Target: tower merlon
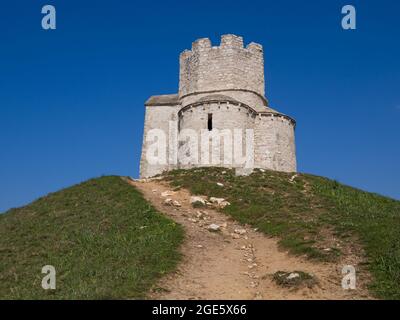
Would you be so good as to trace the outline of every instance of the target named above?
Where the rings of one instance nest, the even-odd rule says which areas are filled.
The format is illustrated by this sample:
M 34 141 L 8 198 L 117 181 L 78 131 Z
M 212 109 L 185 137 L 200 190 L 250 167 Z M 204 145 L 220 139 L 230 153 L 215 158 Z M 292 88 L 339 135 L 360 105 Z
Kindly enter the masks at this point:
M 260 44 L 253 42 L 249 43 L 246 47 L 246 49 L 247 49 L 252 52 L 257 53 L 262 53 L 263 51 L 263 46 Z
M 181 52 L 180 56 L 180 60 L 182 60 L 186 59 L 191 56 L 192 53 L 193 52 L 187 49 L 186 49 L 182 52 Z
M 211 47 L 211 42 L 209 38 L 201 38 L 199 39 L 198 39 L 192 43 L 192 50 L 193 52 L 200 51 L 206 49 L 210 49 Z
M 221 40 L 220 45 L 221 48 L 243 48 L 243 37 L 231 34 L 226 34 L 221 36 Z

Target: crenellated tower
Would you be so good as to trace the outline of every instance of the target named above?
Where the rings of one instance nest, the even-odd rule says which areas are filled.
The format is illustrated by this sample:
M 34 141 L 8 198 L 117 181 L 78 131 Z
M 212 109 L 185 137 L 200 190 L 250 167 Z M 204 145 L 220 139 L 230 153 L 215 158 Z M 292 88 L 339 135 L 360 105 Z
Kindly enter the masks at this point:
M 219 46 L 212 46 L 210 40 L 206 38 L 199 39 L 192 43 L 192 49 L 181 52 L 180 59 L 179 88 L 179 97 L 183 105 L 188 104 L 206 95 L 218 93 L 228 95 L 247 104 L 256 110 L 263 111 L 267 103 L 265 96 L 264 67 L 263 50 L 261 45 L 253 42 L 244 47 L 243 38 L 235 35 L 223 35 Z

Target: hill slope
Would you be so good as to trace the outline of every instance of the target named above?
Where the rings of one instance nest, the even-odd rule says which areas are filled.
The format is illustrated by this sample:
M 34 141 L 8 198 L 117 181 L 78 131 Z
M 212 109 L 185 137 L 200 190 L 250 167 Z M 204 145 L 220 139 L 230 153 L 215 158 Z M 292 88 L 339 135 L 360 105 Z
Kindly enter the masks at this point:
M 42 198 L 27 206 L 11 210 L 0 216 L 0 299 L 88 299 L 141 298 L 145 297 L 150 287 L 163 274 L 174 269 L 180 257 L 177 249 L 183 238 L 183 231 L 181 227 L 162 215 L 146 202 L 137 190 L 118 177 L 103 177 L 85 182 Z M 45 275 L 40 272 L 45 265 L 53 265 L 57 273 L 57 290 L 43 290 L 40 283 Z
M 160 276 L 175 269 L 181 255 L 177 249 L 182 242 L 183 228 L 153 208 L 136 189 L 118 177 L 103 177 L 85 182 L 42 198 L 27 206 L 11 210 L 0 216 L 0 299 L 70 299 L 145 298 L 150 288 Z M 361 191 L 321 177 L 303 174 L 292 174 L 256 170 L 251 176 L 237 178 L 232 170 L 217 168 L 200 168 L 190 170 L 178 170 L 167 173 L 161 178 L 174 186 L 187 188 L 192 194 L 226 198 L 232 204 L 221 210 L 241 223 L 248 224 L 267 234 L 279 238 L 281 246 L 287 248 L 293 253 L 307 256 L 320 261 L 339 261 L 341 256 L 354 255 L 362 257 L 359 267 L 368 269 L 372 276 L 370 289 L 378 298 L 400 299 L 400 201 Z M 54 265 L 57 272 L 57 291 L 46 291 L 41 288 L 42 275 L 41 270 L 44 265 Z
M 361 255 L 364 251 L 364 263 L 372 275 L 371 290 L 377 297 L 389 299 L 400 299 L 400 201 L 355 189 L 325 178 L 304 174 L 295 175 L 286 173 L 256 170 L 252 175 L 245 177 L 235 177 L 233 170 L 214 168 L 199 168 L 190 170 L 178 170 L 167 173 L 165 179 L 174 186 L 183 187 L 190 190 L 192 194 L 226 198 L 231 204 L 222 210 L 241 223 L 250 224 L 266 234 L 280 237 L 280 245 L 297 254 L 306 254 L 310 259 L 327 260 L 336 260 L 340 255 L 353 254 Z
M 157 285 L 159 289 L 150 295 L 151 298 L 166 300 L 173 299 L 185 299 L 216 300 L 225 299 L 242 300 L 255 299 L 312 300 L 319 299 L 326 300 L 372 299 L 366 287 L 370 277 L 368 272 L 361 270 L 357 256 L 351 255 L 342 256 L 337 260 L 329 262 L 311 260 L 304 256 L 295 256 L 280 248 L 277 237 L 269 237 L 248 225 L 241 224 L 226 214 L 218 210 L 219 206 L 211 203 L 200 207 L 200 202 L 193 205 L 190 192 L 183 188 L 171 188 L 170 184 L 160 179 L 145 179 L 129 182 L 143 193 L 144 197 L 158 209 L 185 228 L 185 238 L 181 248 L 184 263 L 179 264 L 177 271 L 163 278 Z M 357 267 L 357 290 L 343 290 L 341 268 L 349 263 Z M 286 278 L 292 274 L 294 280 Z

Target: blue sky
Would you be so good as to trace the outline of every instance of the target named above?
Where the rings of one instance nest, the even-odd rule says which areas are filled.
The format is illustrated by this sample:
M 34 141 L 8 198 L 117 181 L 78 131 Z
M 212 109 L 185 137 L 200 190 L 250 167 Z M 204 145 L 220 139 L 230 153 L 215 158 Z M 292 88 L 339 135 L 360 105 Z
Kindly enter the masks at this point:
M 396 1 L 284 1 L 121 1 L 82 1 L 2 1 L 0 15 L 0 211 L 26 204 L 38 197 L 96 176 L 110 174 L 137 176 L 143 131 L 144 102 L 151 94 L 176 93 L 178 85 L 178 55 L 197 38 L 209 37 L 216 46 L 221 34 L 232 33 L 243 36 L 246 44 L 252 41 L 263 44 L 265 53 L 266 93 L 272 107 L 294 117 L 298 123 L 296 133 L 299 171 L 326 176 L 356 187 L 400 199 L 400 147 L 400 41 L 400 3 Z M 55 5 L 57 12 L 57 30 L 47 32 L 41 28 L 41 7 L 46 4 Z M 346 31 L 341 28 L 341 7 L 352 3 L 357 9 L 357 30 Z

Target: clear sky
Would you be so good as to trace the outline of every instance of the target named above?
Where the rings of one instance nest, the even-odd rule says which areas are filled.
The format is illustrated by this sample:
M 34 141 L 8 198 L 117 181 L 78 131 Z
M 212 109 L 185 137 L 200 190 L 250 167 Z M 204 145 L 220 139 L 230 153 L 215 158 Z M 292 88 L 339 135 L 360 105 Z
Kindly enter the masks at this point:
M 296 130 L 298 165 L 299 171 L 326 176 L 356 187 L 400 199 L 400 125 L 400 2 L 394 0 L 330 1 L 251 1 L 127 1 L 30 0 L 26 1 L 1 1 L 0 9 L 0 211 L 26 204 L 38 197 L 96 176 L 112 174 L 138 176 L 144 116 L 144 102 L 150 95 L 176 93 L 178 85 L 178 55 L 197 38 L 208 37 L 218 46 L 220 34 L 232 33 L 243 36 L 246 44 L 252 41 L 263 44 L 265 53 L 266 93 L 272 107 L 295 118 L 298 124 Z M 46 31 L 41 28 L 41 7 L 46 4 L 55 5 L 57 12 L 57 30 Z M 341 7 L 352 3 L 357 9 L 357 30 L 342 30 L 341 25 Z

